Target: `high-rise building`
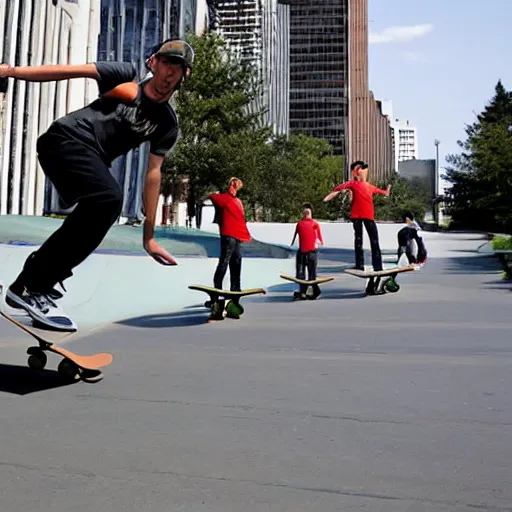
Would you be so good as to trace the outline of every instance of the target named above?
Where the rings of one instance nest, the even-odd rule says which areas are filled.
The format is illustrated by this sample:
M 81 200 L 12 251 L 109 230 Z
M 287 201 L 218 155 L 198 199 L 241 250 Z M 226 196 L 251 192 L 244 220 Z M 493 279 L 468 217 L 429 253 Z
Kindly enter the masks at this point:
M 54 119 L 79 108 L 94 98 L 97 92 L 92 80 L 79 79 L 55 82 L 31 82 L 9 79 L 7 93 L 0 93 L 0 214 L 42 215 L 45 201 L 50 186 L 37 161 L 36 142 L 38 136 L 47 129 Z M 58 2 L 22 0 L 0 1 L 1 36 L 0 41 L 0 62 L 18 66 L 35 66 L 45 64 L 75 64 L 93 61 L 96 57 L 96 44 L 99 27 L 97 16 L 99 0 L 85 0 L 78 2 Z
M 334 148 L 336 154 L 345 154 L 348 123 L 349 86 L 348 81 L 349 69 L 348 54 L 348 26 L 349 8 L 347 0 L 290 0 L 290 129 L 291 133 L 304 132 L 311 136 L 327 140 Z
M 146 52 L 161 40 L 171 37 L 183 37 L 187 31 L 203 31 L 209 20 L 207 0 L 86 0 L 62 2 L 52 1 L 35 2 L 31 0 L 0 0 L 0 18 L 2 22 L 2 36 L 0 40 L 0 61 L 18 66 L 49 64 L 79 64 L 100 60 L 133 62 L 142 79 L 146 73 L 144 61 Z M 16 214 L 39 215 L 49 213 L 66 213 L 53 186 L 46 178 L 37 161 L 36 140 L 55 119 L 83 106 L 97 98 L 98 89 L 94 80 L 76 79 L 44 83 L 9 80 L 7 93 L 0 93 L 0 214 Z M 123 217 L 140 217 L 141 205 L 141 188 L 145 173 L 146 144 L 113 161 L 112 172 L 124 190 Z
M 362 159 L 369 163 L 373 180 L 384 178 L 391 173 L 393 162 L 389 121 L 382 113 L 380 104 L 375 101 L 368 84 L 368 11 L 367 0 L 287 0 L 290 4 L 290 131 L 294 133 L 303 132 L 311 136 L 325 139 L 333 146 L 335 154 L 345 155 L 345 177 L 349 177 L 347 169 L 351 161 Z
M 417 128 L 410 125 L 409 121 L 407 120 L 394 119 L 391 125 L 394 132 L 394 135 L 396 147 L 396 161 L 401 162 L 414 159 L 418 159 L 418 149 Z
M 255 110 L 267 112 L 262 120 L 265 125 L 271 126 L 276 134 L 288 134 L 289 122 L 288 123 L 289 82 L 288 70 L 289 64 L 289 6 L 280 0 L 210 0 L 210 5 L 214 12 L 212 16 L 214 20 L 213 27 L 238 56 L 251 64 L 262 84 L 262 94 L 253 106 Z
M 141 79 L 147 72 L 145 65 L 148 50 L 163 40 L 172 37 L 184 37 L 186 33 L 196 31 L 196 11 L 199 0 L 101 0 L 101 28 L 98 40 L 98 60 L 133 62 Z M 148 144 L 146 143 L 115 160 L 112 165 L 112 172 L 124 191 L 123 218 L 140 218 L 142 205 L 142 189 L 145 176 L 145 169 L 148 153 Z
M 409 121 L 403 121 L 394 117 L 392 101 L 387 100 L 382 102 L 383 108 L 383 112 L 390 120 L 392 136 L 394 157 L 394 168 L 398 173 L 399 169 L 399 162 L 402 162 L 419 158 L 418 147 L 417 128 L 410 125 Z

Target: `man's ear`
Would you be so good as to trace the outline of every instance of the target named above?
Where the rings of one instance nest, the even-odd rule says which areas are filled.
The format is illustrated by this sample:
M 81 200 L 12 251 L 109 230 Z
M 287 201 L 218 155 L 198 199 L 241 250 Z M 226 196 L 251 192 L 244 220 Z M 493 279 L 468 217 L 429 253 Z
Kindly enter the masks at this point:
M 153 55 L 148 59 L 147 63 L 147 67 L 153 72 L 154 72 L 154 68 L 156 63 L 156 59 L 155 55 Z

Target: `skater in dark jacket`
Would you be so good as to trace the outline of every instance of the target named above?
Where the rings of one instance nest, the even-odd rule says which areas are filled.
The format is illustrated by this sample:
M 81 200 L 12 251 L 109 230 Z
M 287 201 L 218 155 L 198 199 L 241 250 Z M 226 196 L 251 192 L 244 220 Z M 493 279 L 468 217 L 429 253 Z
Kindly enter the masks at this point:
M 24 310 L 35 320 L 51 328 L 68 331 L 78 330 L 75 322 L 64 313 L 57 302 L 64 295 L 55 288 L 67 279 L 73 275 L 73 270 L 93 253 L 121 214 L 124 194 L 109 169 L 113 160 L 146 142 L 150 145 L 143 192 L 144 216 L 142 244 L 145 251 L 160 264 L 177 265 L 173 257 L 153 237 L 161 180 L 161 167 L 165 156 L 176 144 L 178 133 L 178 119 L 169 101 L 193 68 L 194 52 L 185 41 L 168 40 L 154 48 L 146 62 L 151 78 L 136 82 L 136 70 L 130 62 L 100 62 L 72 65 L 52 65 L 13 67 L 7 64 L 0 64 L 0 78 L 6 77 L 31 82 L 45 82 L 84 78 L 96 80 L 99 90 L 99 97 L 91 103 L 54 121 L 37 142 L 38 160 L 45 174 L 55 187 L 62 200 L 70 207 L 76 206 L 62 224 L 42 245 L 27 258 L 19 275 L 7 290 L 6 301 L 9 306 Z
M 415 222 L 412 213 L 406 213 L 403 217 L 406 226 L 399 230 L 397 234 L 398 245 L 397 258 L 397 265 L 404 252 L 408 260 L 409 264 L 425 264 L 427 257 L 427 251 L 422 237 L 420 234 L 420 226 Z M 414 250 L 414 246 L 416 243 L 417 251 Z

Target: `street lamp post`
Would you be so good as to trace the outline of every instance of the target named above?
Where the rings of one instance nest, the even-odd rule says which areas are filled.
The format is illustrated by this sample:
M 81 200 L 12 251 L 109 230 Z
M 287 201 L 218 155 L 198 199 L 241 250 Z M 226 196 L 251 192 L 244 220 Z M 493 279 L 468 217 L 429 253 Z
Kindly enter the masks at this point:
M 438 206 L 437 197 L 439 193 L 439 147 L 440 141 L 435 138 L 434 143 L 436 147 L 435 175 L 435 182 L 434 189 L 435 187 L 434 196 L 434 209 L 433 213 L 435 226 L 438 226 L 439 222 L 438 221 Z

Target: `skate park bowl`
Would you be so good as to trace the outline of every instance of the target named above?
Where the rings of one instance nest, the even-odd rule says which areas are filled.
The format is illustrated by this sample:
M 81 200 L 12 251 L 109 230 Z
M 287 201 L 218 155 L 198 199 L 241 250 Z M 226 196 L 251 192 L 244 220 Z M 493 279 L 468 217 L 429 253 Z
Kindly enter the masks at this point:
M 66 292 L 60 303 L 67 314 L 73 317 L 80 331 L 93 329 L 106 324 L 144 315 L 168 313 L 205 302 L 203 296 L 187 287 L 192 284 L 212 285 L 213 277 L 220 253 L 219 234 L 178 227 L 156 227 L 155 237 L 159 244 L 171 253 L 178 262 L 178 266 L 161 266 L 145 253 L 142 247 L 142 226 L 114 225 L 94 253 L 75 269 L 72 277 L 65 281 Z M 43 243 L 61 224 L 63 220 L 46 217 L 18 216 L 0 216 L 0 283 L 4 290 L 18 275 L 27 256 Z M 253 240 L 243 245 L 242 288 L 270 287 L 281 282 L 279 272 L 291 273 L 295 272 L 295 251 L 288 247 Z M 229 270 L 223 283 L 225 288 L 229 286 Z

